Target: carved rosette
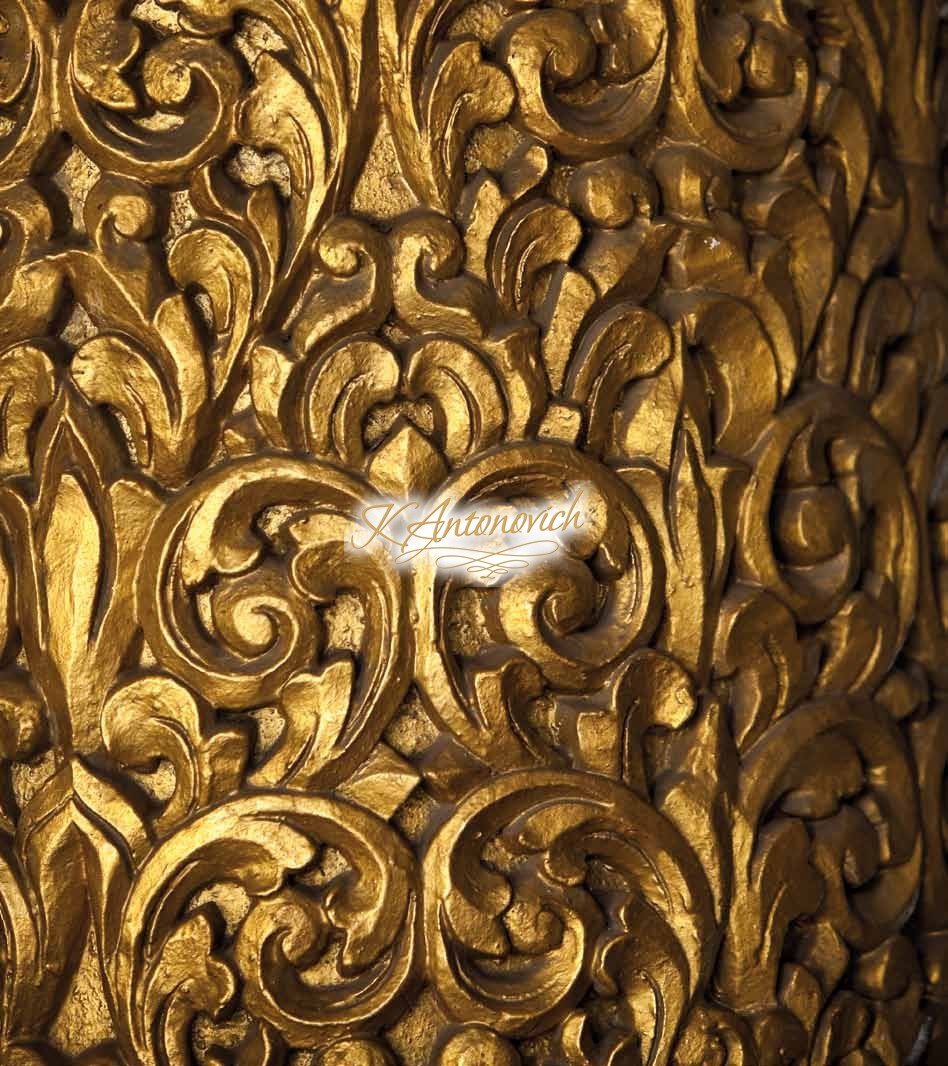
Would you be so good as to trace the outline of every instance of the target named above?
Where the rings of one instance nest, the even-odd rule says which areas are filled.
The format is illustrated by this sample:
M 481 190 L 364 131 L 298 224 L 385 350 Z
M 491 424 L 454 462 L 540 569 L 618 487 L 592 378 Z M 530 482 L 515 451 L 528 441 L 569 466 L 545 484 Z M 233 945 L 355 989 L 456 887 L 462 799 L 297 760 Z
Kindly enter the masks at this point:
M 0 1060 L 15 1066 L 893 1066 L 948 1062 L 948 241 L 945 235 L 946 34 L 937 0 L 336 0 L 0 0 Z M 352 552 L 364 507 L 388 500 L 513 507 L 549 500 L 582 484 L 588 520 L 564 552 L 491 584 L 422 556 L 406 570 L 379 541 Z

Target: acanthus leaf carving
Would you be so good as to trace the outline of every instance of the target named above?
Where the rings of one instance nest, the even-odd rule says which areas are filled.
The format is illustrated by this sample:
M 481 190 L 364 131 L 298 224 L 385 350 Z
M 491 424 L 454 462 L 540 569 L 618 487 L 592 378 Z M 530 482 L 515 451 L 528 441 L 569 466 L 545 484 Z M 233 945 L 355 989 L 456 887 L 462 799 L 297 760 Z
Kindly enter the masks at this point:
M 804 6 L 779 0 L 337 0 L 0 0 L 0 1060 L 18 1066 L 896 1066 L 948 1057 L 944 694 L 948 591 L 946 220 L 941 156 L 948 118 L 944 18 L 934 1 L 826 0 Z M 578 507 L 583 521 L 553 554 L 503 576 L 365 537 L 368 508 L 483 508 L 508 518 L 542 503 Z

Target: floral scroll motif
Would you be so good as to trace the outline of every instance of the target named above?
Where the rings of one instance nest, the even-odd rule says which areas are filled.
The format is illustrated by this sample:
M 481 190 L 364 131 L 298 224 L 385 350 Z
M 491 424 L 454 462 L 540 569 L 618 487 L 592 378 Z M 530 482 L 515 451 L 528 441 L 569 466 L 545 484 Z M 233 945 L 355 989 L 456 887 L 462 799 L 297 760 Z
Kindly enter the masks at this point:
M 0 1061 L 16 1066 L 886 1066 L 948 1061 L 948 491 L 948 245 L 945 238 L 946 28 L 936 0 L 537 0 L 0 0 Z M 491 585 L 423 556 L 403 568 L 379 540 L 351 550 L 372 503 L 529 507 L 581 484 L 587 521 L 559 554 Z

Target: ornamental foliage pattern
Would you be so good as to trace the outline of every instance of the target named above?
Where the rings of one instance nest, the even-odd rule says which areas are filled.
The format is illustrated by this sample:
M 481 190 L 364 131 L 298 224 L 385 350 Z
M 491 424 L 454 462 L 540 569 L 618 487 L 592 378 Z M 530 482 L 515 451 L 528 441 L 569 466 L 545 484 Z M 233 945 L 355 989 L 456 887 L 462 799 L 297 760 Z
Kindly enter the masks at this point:
M 948 1062 L 948 218 L 943 178 L 948 75 L 938 3 L 924 0 L 0 0 L 0 1057 L 9 1066 L 883 1066 Z M 424 562 L 405 573 L 378 544 L 357 557 L 347 550 L 360 508 L 375 498 L 545 499 L 570 477 L 590 487 L 593 521 L 567 555 L 488 588 Z

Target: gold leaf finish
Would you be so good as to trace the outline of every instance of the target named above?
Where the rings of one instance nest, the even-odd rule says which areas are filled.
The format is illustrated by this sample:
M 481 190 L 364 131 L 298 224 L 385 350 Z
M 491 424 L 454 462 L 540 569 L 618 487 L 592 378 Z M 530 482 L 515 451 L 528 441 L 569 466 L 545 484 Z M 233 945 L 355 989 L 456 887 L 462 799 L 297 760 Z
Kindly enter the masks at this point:
M 948 23 L 931 0 L 0 0 L 0 1064 L 26 1066 L 944 1066 L 948 1053 L 948 235 L 944 148 L 948 142 Z M 555 499 L 581 484 L 587 521 L 564 550 L 491 584 L 424 554 L 403 568 L 380 536 L 355 553 L 367 506 L 528 506 Z

